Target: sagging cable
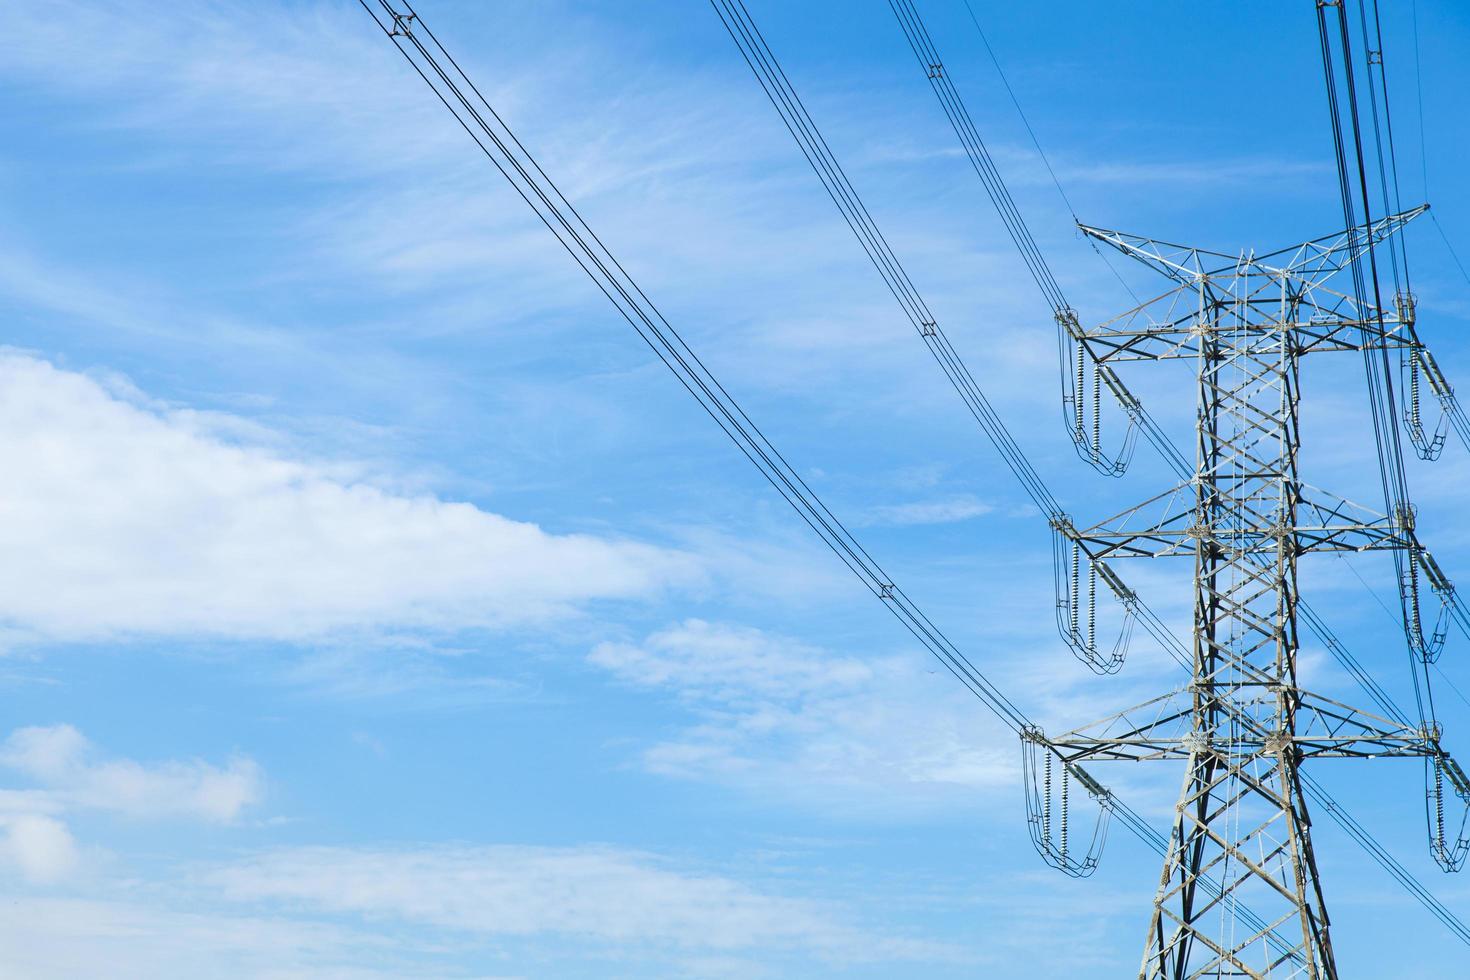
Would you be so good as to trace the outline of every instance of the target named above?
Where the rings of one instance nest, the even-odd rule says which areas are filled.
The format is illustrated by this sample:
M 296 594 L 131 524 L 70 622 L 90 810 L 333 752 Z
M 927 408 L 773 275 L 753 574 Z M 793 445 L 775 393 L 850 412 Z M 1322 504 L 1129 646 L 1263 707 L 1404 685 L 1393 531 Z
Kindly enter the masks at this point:
M 1032 726 L 1021 732 L 1028 830 L 1033 844 L 1045 863 L 1072 877 L 1086 878 L 1097 869 L 1105 843 L 1113 809 L 1113 795 L 1084 770 L 1061 759 L 1039 728 Z M 1073 828 L 1074 782 L 1097 807 L 1097 813 L 1083 827 L 1080 836 Z
M 1053 533 L 1052 539 L 1056 617 L 1059 634 L 1077 659 L 1098 674 L 1113 674 L 1118 672 L 1126 661 L 1141 605 L 1137 594 L 1124 583 L 1107 563 L 1087 555 L 1078 540 L 1077 532 L 1069 519 L 1064 516 L 1051 522 Z M 1098 642 L 1100 623 L 1098 596 L 1100 586 L 1111 594 L 1118 610 L 1116 616 L 1107 616 L 1109 633 L 1116 629 L 1116 637 L 1106 654 Z

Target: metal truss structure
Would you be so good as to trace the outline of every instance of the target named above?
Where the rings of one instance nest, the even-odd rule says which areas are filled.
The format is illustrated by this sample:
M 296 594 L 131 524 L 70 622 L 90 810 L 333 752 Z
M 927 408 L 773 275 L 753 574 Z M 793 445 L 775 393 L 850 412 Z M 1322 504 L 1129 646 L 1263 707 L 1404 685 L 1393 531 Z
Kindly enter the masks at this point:
M 1425 767 L 1430 853 L 1445 871 L 1459 870 L 1470 857 L 1466 815 L 1446 821 L 1446 800 L 1470 801 L 1470 779 L 1444 750 L 1431 696 L 1413 718 L 1397 707 L 1297 592 L 1297 561 L 1307 554 L 1384 552 L 1394 555 L 1403 623 L 1418 695 L 1452 621 L 1470 637 L 1470 610 L 1416 536 L 1396 439 L 1400 423 L 1421 459 L 1438 457 L 1450 427 L 1470 450 L 1470 420 L 1416 332 L 1414 295 L 1399 281 L 1395 237 L 1422 209 L 1381 208 L 1386 217 L 1360 224 L 1348 195 L 1342 117 L 1333 109 L 1346 230 L 1262 255 L 1229 255 L 1080 225 L 1086 236 L 1148 266 L 1171 283 L 1166 292 L 1097 327 L 1085 328 L 1062 292 L 994 164 L 912 0 L 889 0 L 914 55 L 1055 319 L 1060 347 L 1063 417 L 1081 459 L 1106 476 L 1123 475 L 1140 433 L 1181 482 L 1170 490 L 1086 528 L 1070 518 L 1024 454 L 900 263 L 740 0 L 711 0 L 711 5 L 864 251 L 973 418 L 1053 530 L 1058 630 L 1073 654 L 1100 675 L 1121 670 L 1134 628 L 1140 627 L 1191 674 L 1187 685 L 1062 735 L 1050 738 L 945 635 L 804 482 L 598 237 L 406 0 L 359 0 L 379 28 L 627 323 L 778 493 L 876 599 L 1022 743 L 1028 832 L 1045 862 L 1075 877 L 1093 873 L 1113 822 L 1164 857 L 1139 980 L 1225 978 L 1333 980 L 1338 976 L 1311 840 L 1309 797 L 1468 946 L 1470 929 L 1398 864 L 1303 768 L 1307 759 L 1419 758 Z M 1298 473 L 1301 358 L 1331 350 L 1365 357 L 1386 515 L 1310 485 Z M 1119 377 L 1123 362 L 1185 360 L 1195 362 L 1197 412 L 1193 461 L 1175 445 Z M 1186 768 L 1172 833 L 1166 838 L 1094 776 L 1093 762 L 1179 760 Z M 1193 645 L 1185 645 L 1119 574 L 1123 558 L 1185 556 L 1194 559 Z M 1355 678 L 1382 714 L 1374 714 L 1305 689 L 1298 683 L 1299 620 Z M 1373 251 L 1382 243 L 1389 247 L 1396 285 L 1391 311 L 1380 295 Z M 1344 22 L 1343 0 L 1316 0 L 1330 92 L 1335 92 L 1325 9 Z M 1128 424 L 1122 440 L 1103 449 L 1104 390 Z M 1078 830 L 1071 797 L 1083 795 L 1098 809 L 1090 833 Z M 1444 418 L 1425 427 L 1420 401 L 1425 386 Z M 1420 593 L 1426 585 L 1439 602 L 1438 618 L 1426 627 Z M 1369 55 L 1386 110 L 1380 37 Z M 1384 367 L 1392 354 L 1399 358 L 1401 407 Z M 1098 645 L 1099 623 L 1118 619 L 1115 644 Z M 1354 280 L 1351 294 L 1329 284 L 1343 272 Z M 1118 602 L 1099 608 L 1099 588 Z
M 1411 509 L 1385 516 L 1304 483 L 1298 474 L 1301 358 L 1318 352 L 1399 350 L 1426 355 L 1414 334 L 1411 302 L 1391 311 L 1368 308 L 1327 283 L 1367 254 L 1365 245 L 1396 234 L 1421 208 L 1335 235 L 1261 255 L 1232 256 L 1084 226 L 1083 233 L 1143 263 L 1174 283 L 1167 292 L 1094 329 L 1072 328 L 1080 354 L 1105 367 L 1124 361 L 1194 360 L 1196 371 L 1196 470 L 1191 481 L 1086 529 L 1065 529 L 1075 557 L 1094 567 L 1118 558 L 1188 555 L 1194 560 L 1193 677 L 1179 689 L 1054 738 L 1040 738 L 1069 767 L 1091 761 L 1173 759 L 1187 763 L 1175 824 L 1154 904 L 1141 978 L 1336 978 L 1327 912 L 1318 880 L 1300 768 L 1305 759 L 1393 757 L 1426 758 L 1462 792 L 1470 790 L 1465 775 L 1441 749 L 1438 726 L 1414 727 L 1357 709 L 1304 689 L 1298 684 L 1297 563 L 1302 555 L 1320 552 L 1398 551 L 1418 561 Z M 1416 580 L 1405 610 L 1407 634 L 1422 637 Z M 1243 906 L 1255 910 L 1257 922 L 1245 927 L 1234 912 Z

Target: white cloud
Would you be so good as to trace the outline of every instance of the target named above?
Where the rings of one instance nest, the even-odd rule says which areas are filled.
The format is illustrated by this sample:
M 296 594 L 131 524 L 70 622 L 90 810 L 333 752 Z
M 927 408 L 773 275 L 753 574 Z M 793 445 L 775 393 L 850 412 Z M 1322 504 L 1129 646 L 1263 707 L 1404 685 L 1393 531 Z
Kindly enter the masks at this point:
M 44 800 L 58 806 L 106 810 L 141 817 L 187 817 L 216 822 L 232 822 L 244 808 L 259 802 L 263 794 L 263 777 L 258 765 L 246 757 L 234 757 L 223 768 L 198 760 L 170 760 L 149 766 L 130 759 L 101 759 L 95 747 L 72 725 L 18 728 L 0 747 L 0 764 L 29 776 L 44 789 L 35 799 L 17 801 L 32 808 Z
M 961 495 L 948 498 L 874 507 L 867 512 L 866 522 L 870 524 L 912 525 L 952 523 L 986 515 L 993 511 L 994 507 L 970 495 Z
M 654 633 L 638 644 L 605 643 L 592 650 L 589 661 L 631 684 L 663 690 L 683 701 L 699 719 L 673 739 L 646 748 L 644 765 L 658 773 L 779 786 L 794 794 L 854 795 L 873 806 L 909 806 L 960 787 L 973 799 L 976 789 L 1015 785 L 1018 749 L 979 704 L 957 694 L 953 680 L 939 665 L 911 656 L 867 659 L 845 658 L 765 631 L 690 620 Z
M 188 633 L 254 637 L 297 638 L 352 627 L 474 627 L 540 620 L 570 613 L 589 600 L 646 597 L 673 582 L 699 576 L 691 560 L 678 553 L 632 542 L 579 534 L 559 535 L 461 503 L 395 493 L 355 479 L 340 466 L 290 460 L 278 452 L 234 437 L 244 426 L 236 420 L 149 405 L 84 376 L 17 353 L 0 353 L 0 447 L 11 475 L 0 491 L 0 586 L 0 615 L 9 625 L 50 637 L 96 636 L 112 633 Z
M 755 629 L 719 626 L 695 619 L 650 635 L 642 644 L 602 643 L 588 656 L 591 662 L 643 687 L 672 686 L 677 689 L 726 700 L 764 695 L 787 699 L 866 686 L 874 677 L 874 667 L 862 661 L 835 657 L 793 641 L 781 641 Z
M 1135 187 L 1168 183 L 1185 184 L 1198 188 L 1243 184 L 1267 179 L 1305 183 L 1319 178 L 1328 171 L 1327 164 L 1318 161 L 1266 156 L 1231 156 L 1218 159 L 1129 160 L 1074 161 L 1060 164 L 1057 169 L 1062 180 L 1068 184 L 1094 183 Z M 1025 150 L 1016 150 L 1013 155 L 1019 159 L 1026 159 Z M 1031 173 L 1031 182 L 1041 183 L 1042 179 Z
M 166 23 L 149 23 L 146 6 L 114 0 L 18 11 L 0 42 L 0 74 L 85 99 L 84 108 L 113 127 L 149 134 L 147 167 L 188 164 L 189 180 L 233 166 L 284 181 L 295 173 L 312 174 L 310 208 L 300 209 L 283 193 L 287 221 L 272 224 L 272 248 L 286 258 L 269 271 L 272 289 L 308 270 L 312 288 L 341 281 L 389 294 L 432 285 L 429 313 L 399 328 L 439 332 L 483 328 L 488 316 L 537 318 L 539 335 L 556 329 L 568 306 L 598 301 L 573 266 L 419 83 L 356 5 L 320 5 L 286 14 L 236 2 L 189 5 Z M 639 266 L 643 285 L 694 314 L 686 325 L 704 353 L 720 353 L 727 381 L 802 391 L 816 375 L 852 386 L 854 364 L 876 379 L 921 377 L 926 398 L 933 369 L 920 358 L 893 357 L 894 349 L 919 350 L 846 230 L 821 194 L 778 121 L 764 106 L 733 49 L 674 88 L 625 71 L 627 48 L 607 36 L 587 37 L 584 24 L 503 15 L 487 8 L 458 19 L 453 47 L 496 108 L 515 124 L 540 119 L 527 141 L 579 208 L 595 209 L 598 230 Z M 106 270 L 85 270 L 73 291 L 55 273 L 40 277 L 0 266 L 0 285 L 58 307 L 108 310 L 95 284 Z M 969 228 L 943 229 L 930 213 L 901 248 L 909 262 L 955 269 L 955 243 Z M 869 114 L 845 111 L 829 105 L 829 131 L 861 146 L 872 137 Z M 521 32 L 539 49 L 555 33 L 554 59 L 579 70 L 547 74 L 522 61 Z M 990 305 L 1013 300 L 1008 273 L 983 274 Z M 730 295 L 781 297 L 777 313 L 727 299 Z M 822 356 L 770 358 L 771 345 L 820 350 Z M 959 280 L 972 284 L 986 258 L 967 253 Z M 907 97 L 885 102 L 887 112 L 903 116 L 912 110 Z M 914 411 L 911 385 L 891 409 Z M 575 79 L 616 79 L 587 91 Z M 302 337 L 271 335 L 271 343 L 302 343 Z M 1010 356 L 1016 345 L 998 344 L 994 357 Z M 752 186 L 770 204 L 752 208 Z
M 61 91 L 92 96 L 127 89 L 141 99 L 108 112 L 109 123 L 169 130 L 187 120 L 194 138 L 211 142 L 219 153 L 283 169 L 306 164 L 367 169 L 396 168 L 438 153 L 459 139 L 451 121 L 422 123 L 423 114 L 406 111 L 420 104 L 396 82 L 399 55 L 386 45 L 356 3 L 274 11 L 229 0 L 180 6 L 170 18 L 150 25 L 137 19 L 141 8 L 129 0 L 56 1 L 18 16 L 14 32 L 0 40 L 6 75 L 29 80 L 39 79 Z M 240 135 L 242 120 L 253 125 L 253 139 Z M 252 33 L 245 27 L 253 23 L 266 29 Z M 52 50 L 52 59 L 41 56 L 41 47 Z M 382 114 L 399 122 L 385 127 Z
M 612 851 L 521 847 L 447 848 L 433 850 L 371 851 L 330 848 L 297 848 L 273 853 L 210 875 L 230 898 L 249 901 L 274 898 L 331 912 L 381 916 L 473 932 L 521 935 L 545 931 L 615 940 L 646 939 L 729 947 L 776 941 L 790 942 L 824 925 L 805 904 L 762 897 L 726 879 L 690 877 L 656 867 L 649 858 Z
M 938 949 L 928 943 L 892 938 L 858 930 L 843 907 L 816 900 L 771 894 L 724 875 L 674 869 L 654 854 L 603 847 L 449 846 L 399 850 L 316 847 L 282 849 L 209 872 L 206 880 L 231 899 L 250 902 L 271 901 L 325 913 L 357 915 L 371 921 L 387 920 L 491 936 L 516 937 L 549 934 L 631 948 L 638 944 L 716 951 L 800 948 L 833 958 L 933 956 Z
M 0 814 L 0 856 L 19 869 L 28 880 L 41 883 L 49 883 L 66 877 L 78 864 L 79 856 L 74 839 L 64 823 L 53 817 L 32 813 Z
M 217 823 L 233 822 L 245 808 L 258 803 L 263 794 L 263 776 L 256 762 L 238 755 L 221 767 L 198 760 L 168 760 L 149 765 L 125 758 L 106 758 L 76 727 L 64 725 L 18 728 L 0 746 L 0 766 L 34 782 L 32 788 L 0 790 L 0 865 L 11 867 L 32 883 L 53 883 L 69 877 L 82 863 L 82 854 L 64 818 L 73 810 L 91 810 L 122 814 L 136 818 L 185 818 Z
M 354 978 L 639 976 L 665 978 L 824 975 L 851 963 L 956 963 L 971 954 L 955 946 L 872 927 L 861 901 L 793 895 L 789 872 L 770 885 L 641 851 L 591 845 L 565 847 L 422 845 L 397 848 L 301 847 L 264 851 L 227 864 L 198 865 L 169 879 L 94 879 L 85 896 L 31 890 L 0 894 L 8 913 L 0 925 L 0 947 L 6 977 L 66 978 L 121 976 L 166 980 L 197 977 Z
M 399 946 L 368 929 L 351 930 L 324 924 L 244 914 L 224 914 L 201 908 L 197 903 L 182 911 L 132 896 L 120 898 L 43 896 L 32 893 L 1 896 L 8 913 L 0 922 L 0 944 L 6 976 L 20 980 L 89 980 L 100 977 L 188 980 L 235 977 L 282 980 L 378 980 L 473 974 L 425 972 L 423 961 L 415 967 L 402 967 Z

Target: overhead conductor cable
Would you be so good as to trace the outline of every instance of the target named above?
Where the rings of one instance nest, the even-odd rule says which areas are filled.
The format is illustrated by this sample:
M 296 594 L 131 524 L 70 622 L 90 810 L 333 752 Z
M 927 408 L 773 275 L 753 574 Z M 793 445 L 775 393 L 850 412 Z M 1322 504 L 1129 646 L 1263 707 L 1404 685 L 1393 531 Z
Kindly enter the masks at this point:
M 1019 734 L 1035 729 L 1018 708 L 955 647 L 884 572 L 820 500 L 730 396 L 600 241 L 408 4 L 386 0 L 358 0 L 475 142 L 615 307 L 725 433 L 835 553 L 918 639 L 1008 727 Z M 1117 813 L 1130 830 L 1156 850 L 1166 846 L 1139 816 L 1077 765 L 1065 766 L 1103 806 L 1103 814 Z

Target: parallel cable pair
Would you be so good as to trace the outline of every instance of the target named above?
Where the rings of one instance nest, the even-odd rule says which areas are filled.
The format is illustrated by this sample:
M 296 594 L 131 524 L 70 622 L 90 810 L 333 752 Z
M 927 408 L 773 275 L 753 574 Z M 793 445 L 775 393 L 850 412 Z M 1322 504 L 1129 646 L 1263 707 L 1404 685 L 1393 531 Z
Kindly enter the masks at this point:
M 888 0 L 911 49 L 925 71 L 932 88 L 1029 273 L 1051 309 L 1056 323 L 1064 418 L 1077 453 L 1097 471 L 1113 477 L 1123 475 L 1132 460 L 1137 431 L 1142 430 L 1152 440 L 1151 423 L 1138 400 L 1124 388 L 1111 368 L 1087 357 L 1080 339 L 1080 324 L 999 171 L 935 47 L 912 0 Z M 1127 418 L 1127 427 L 1119 449 L 1111 455 L 1102 451 L 1102 389 L 1106 387 Z M 1088 430 L 1089 367 L 1091 412 L 1090 434 Z
M 618 311 L 745 456 L 875 596 L 880 598 L 905 627 L 1012 730 L 1018 733 L 1030 724 L 1013 703 L 958 650 L 882 569 L 804 481 L 694 353 L 588 225 L 406 2 L 359 1 L 485 154 Z
M 1016 706 L 957 649 L 879 567 L 729 395 L 606 248 L 405 0 L 358 0 L 370 16 L 480 148 L 601 291 L 725 433 L 802 518 L 925 647 L 1013 732 L 1022 734 L 1036 730 Z M 1107 814 L 1117 813 L 1128 829 L 1161 854 L 1168 844 L 1125 804 L 1076 765 L 1067 768 L 1086 783 Z M 1218 883 L 1206 882 L 1207 889 L 1218 890 Z
M 711 4 L 785 125 L 884 282 L 935 359 L 1034 504 L 1050 521 L 1064 516 L 1063 510 L 1011 435 L 889 245 L 784 72 L 741 0 L 711 0 Z M 1038 263 L 1041 259 L 1032 242 L 1032 250 Z
M 918 293 L 883 238 L 741 0 L 711 0 L 718 15 L 826 190 L 897 297 L 901 290 L 917 299 Z M 948 75 L 927 30 L 911 0 L 889 0 L 898 20 L 985 188 L 1042 293 L 1057 311 L 1067 303 Z M 1386 715 L 1411 728 L 1408 717 L 1316 613 L 1302 600 L 1298 605 L 1309 628 Z M 1397 880 L 1421 885 L 1378 844 L 1319 784 L 1313 783 L 1312 794 L 1345 830 Z M 1134 600 L 1145 627 L 1185 669 L 1191 668 L 1191 655 L 1141 600 Z M 1145 416 L 1151 441 L 1182 480 L 1194 475 L 1183 455 L 1152 419 Z M 1022 119 L 1070 211 L 1071 205 L 1023 112 Z M 1008 434 L 1003 442 L 986 426 L 1003 458 L 1019 451 Z M 1011 467 L 1026 487 L 1028 477 Z M 901 277 L 901 287 L 892 280 L 893 270 Z M 916 305 L 932 320 L 921 299 Z M 927 342 L 932 331 L 920 329 Z M 1430 908 L 1440 918 L 1445 909 Z

